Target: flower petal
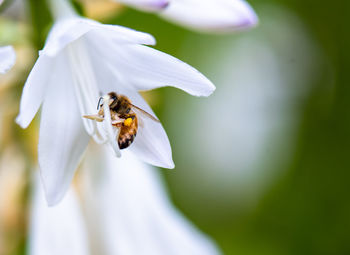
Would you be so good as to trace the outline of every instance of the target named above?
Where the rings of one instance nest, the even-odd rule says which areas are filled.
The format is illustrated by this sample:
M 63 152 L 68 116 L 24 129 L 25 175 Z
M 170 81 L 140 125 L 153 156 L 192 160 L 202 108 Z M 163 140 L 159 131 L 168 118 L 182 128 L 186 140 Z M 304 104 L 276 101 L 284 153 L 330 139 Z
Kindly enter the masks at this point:
M 97 41 L 90 41 L 91 47 L 94 47 L 97 51 L 90 54 L 99 55 L 109 62 L 123 78 L 126 82 L 137 90 L 148 90 L 166 86 L 172 86 L 183 90 L 191 95 L 200 96 L 209 96 L 215 89 L 215 87 L 207 78 L 194 68 L 187 64 L 169 55 L 146 46 L 140 45 L 112 45 L 105 41 L 105 48 L 97 44 Z M 108 51 L 104 48 L 110 49 Z
M 135 44 L 156 45 L 156 40 L 152 35 L 132 29 L 125 27 L 117 25 L 102 24 L 98 23 L 99 24 L 95 24 L 96 29 L 92 30 L 91 33 L 87 34 L 88 38 L 93 40 L 97 40 L 101 47 L 101 42 L 105 43 L 106 39 L 116 44 Z
M 161 10 L 165 8 L 169 5 L 169 0 L 118 0 L 118 2 L 123 3 L 130 6 L 141 10 L 148 11 L 157 11 Z
M 214 32 L 230 32 L 244 29 L 252 27 L 258 23 L 258 19 L 254 11 L 246 1 L 242 0 L 174 0 L 161 14 L 162 17 L 184 26 L 201 31 Z
M 15 52 L 12 46 L 3 46 L 5 47 L 0 47 L 0 74 L 4 74 L 5 73 L 15 64 L 16 56 Z
M 78 205 L 78 202 L 76 197 L 72 190 L 69 191 L 64 201 L 60 204 L 54 207 L 48 207 L 45 201 L 43 190 L 39 182 L 39 178 L 36 179 L 31 214 L 29 241 L 29 255 L 60 255 L 65 254 L 84 255 L 88 255 L 88 247 L 86 230 L 83 220 L 82 222 L 83 216 Z
M 46 91 L 48 84 L 51 80 L 51 75 L 55 70 L 54 59 L 50 58 L 46 56 L 40 56 L 36 62 L 33 68 L 28 77 L 23 89 L 20 105 L 20 110 L 19 114 L 16 119 L 16 121 L 22 128 L 26 128 L 30 123 L 34 117 L 43 101 Z
M 149 118 L 138 115 L 139 121 L 139 127 L 137 135 L 133 143 L 128 149 L 135 154 L 138 158 L 147 163 L 157 166 L 171 169 L 175 167 L 174 163 L 172 159 L 172 152 L 169 140 L 165 131 L 161 123 L 153 121 Z M 139 94 L 135 93 L 125 93 L 131 99 L 134 104 L 154 116 L 156 116 L 149 105 L 145 101 Z
M 78 108 L 73 88 L 73 81 L 70 75 L 69 65 L 64 62 L 64 56 L 60 56 L 57 65 L 57 69 L 54 73 L 52 81 L 47 91 L 42 109 L 39 140 L 39 164 L 47 200 L 49 205 L 53 205 L 57 203 L 62 199 L 70 184 L 81 157 L 89 141 L 89 137 L 84 128 L 81 115 Z
M 115 42 L 120 43 L 130 43 L 155 44 L 154 37 L 146 33 L 139 32 L 128 28 L 116 25 L 104 25 L 92 20 L 84 18 L 78 17 L 69 18 L 63 19 L 57 21 L 54 26 L 51 30 L 44 48 L 40 53 L 49 56 L 54 56 L 69 44 L 73 42 L 89 32 L 95 32 L 91 37 L 97 37 L 99 43 L 103 42 L 105 38 L 98 38 L 105 35 L 106 35 Z
M 89 158 L 92 162 L 86 162 L 84 189 L 87 193 L 85 197 L 85 209 L 91 219 L 89 229 L 95 232 L 97 228 L 103 234 L 101 247 L 106 249 L 105 254 L 150 254 L 154 255 L 171 254 L 191 254 L 212 255 L 220 253 L 210 240 L 202 234 L 173 207 L 167 197 L 160 179 L 155 169 L 139 161 L 126 151 L 120 159 L 114 157 L 105 149 L 102 156 L 96 151 Z

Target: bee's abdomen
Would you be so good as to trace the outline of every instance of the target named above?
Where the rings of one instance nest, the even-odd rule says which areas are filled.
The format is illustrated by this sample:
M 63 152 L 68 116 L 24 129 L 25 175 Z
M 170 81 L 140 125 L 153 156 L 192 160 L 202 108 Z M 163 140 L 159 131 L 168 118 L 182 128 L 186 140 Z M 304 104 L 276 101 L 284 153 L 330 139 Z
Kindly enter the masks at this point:
M 136 136 L 138 128 L 138 122 L 136 116 L 132 121 L 132 123 L 128 125 L 123 125 L 121 128 L 120 133 L 118 139 L 118 144 L 120 149 L 124 149 L 130 146 L 134 140 Z
M 120 133 L 118 140 L 118 144 L 120 149 L 124 149 L 130 146 L 134 140 L 135 136 L 136 138 L 136 133 L 127 132 L 129 133 L 121 134 Z

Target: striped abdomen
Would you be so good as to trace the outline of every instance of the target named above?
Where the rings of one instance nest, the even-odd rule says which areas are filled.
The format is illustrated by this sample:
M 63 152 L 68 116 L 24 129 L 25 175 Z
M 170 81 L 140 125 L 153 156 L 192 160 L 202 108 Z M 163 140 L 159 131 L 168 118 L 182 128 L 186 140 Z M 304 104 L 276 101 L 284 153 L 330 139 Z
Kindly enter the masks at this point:
M 132 121 L 131 125 L 127 126 L 123 124 L 121 128 L 120 133 L 118 137 L 118 144 L 120 149 L 124 149 L 130 146 L 134 140 L 136 136 L 138 128 L 138 123 L 136 115 L 135 116 Z

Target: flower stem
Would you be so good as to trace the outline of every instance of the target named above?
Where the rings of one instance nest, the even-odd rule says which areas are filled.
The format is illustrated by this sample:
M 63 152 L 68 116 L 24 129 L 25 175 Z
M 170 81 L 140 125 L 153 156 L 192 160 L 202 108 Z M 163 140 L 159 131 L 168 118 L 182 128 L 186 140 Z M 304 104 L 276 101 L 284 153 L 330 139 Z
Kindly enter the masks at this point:
M 49 0 L 49 3 L 51 11 L 55 19 L 56 20 L 64 18 L 69 18 L 78 16 L 74 9 L 69 0 Z

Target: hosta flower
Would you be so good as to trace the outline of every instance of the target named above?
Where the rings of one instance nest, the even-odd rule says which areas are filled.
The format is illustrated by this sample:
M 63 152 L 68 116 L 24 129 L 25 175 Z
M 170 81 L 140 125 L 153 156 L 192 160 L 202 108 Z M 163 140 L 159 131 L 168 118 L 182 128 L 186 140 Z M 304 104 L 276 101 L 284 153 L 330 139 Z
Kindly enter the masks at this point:
M 245 0 L 169 0 L 170 3 L 162 5 L 160 0 L 115 0 L 141 9 L 148 10 L 147 6 L 151 3 L 158 3 L 158 7 L 162 6 L 165 8 L 153 8 L 150 10 L 154 11 L 158 10 L 161 16 L 180 25 L 193 29 L 208 32 L 230 32 L 238 30 L 241 30 L 253 27 L 258 23 L 258 19 L 254 11 Z
M 12 46 L 3 46 L 5 47 L 0 47 L 0 74 L 4 74 L 5 73 L 14 65 L 16 58 L 15 52 Z
M 249 28 L 255 26 L 258 21 L 257 17 L 254 11 L 245 0 L 172 0 L 168 7 L 161 12 L 161 16 L 178 24 L 202 31 L 221 32 L 229 32 Z
M 31 254 L 35 255 L 58 254 L 75 254 L 79 255 L 88 254 L 121 255 L 151 254 L 156 255 L 173 254 L 196 255 L 215 255 L 220 253 L 212 242 L 202 234 L 175 209 L 167 198 L 161 181 L 155 168 L 145 164 L 126 151 L 121 160 L 109 153 L 104 145 L 100 150 L 88 151 L 87 163 L 84 161 L 80 183 L 82 206 L 79 205 L 72 189 L 58 206 L 52 207 L 47 207 L 43 200 L 42 195 L 38 186 L 34 198 L 34 205 L 32 211 L 32 225 L 30 235 Z
M 152 11 L 157 11 L 161 10 L 165 8 L 169 5 L 169 1 L 171 0 L 118 0 L 118 2 L 123 3 L 141 10 Z
M 91 137 L 98 143 L 115 142 L 106 132 L 107 120 L 102 126 L 93 121 L 82 118 L 82 115 L 96 114 L 96 105 L 99 97 L 112 91 L 125 95 L 137 106 L 154 115 L 153 111 L 138 93 L 139 90 L 147 90 L 165 86 L 174 86 L 196 96 L 207 96 L 212 93 L 215 88 L 213 84 L 195 69 L 175 58 L 149 47 L 143 44 L 154 44 L 155 40 L 151 35 L 135 31 L 121 26 L 105 25 L 77 16 L 72 10 L 66 1 L 59 1 L 51 0 L 57 18 L 44 47 L 29 76 L 24 87 L 20 107 L 20 112 L 16 120 L 21 127 L 26 128 L 30 123 L 41 105 L 42 107 L 39 140 L 39 164 L 48 202 L 51 206 L 60 201 L 69 186 L 81 157 Z M 147 119 L 143 119 L 143 128 L 139 130 L 137 137 L 128 150 L 135 154 L 139 159 L 154 165 L 167 168 L 173 168 L 174 164 L 172 160 L 171 149 L 167 136 L 161 124 Z

